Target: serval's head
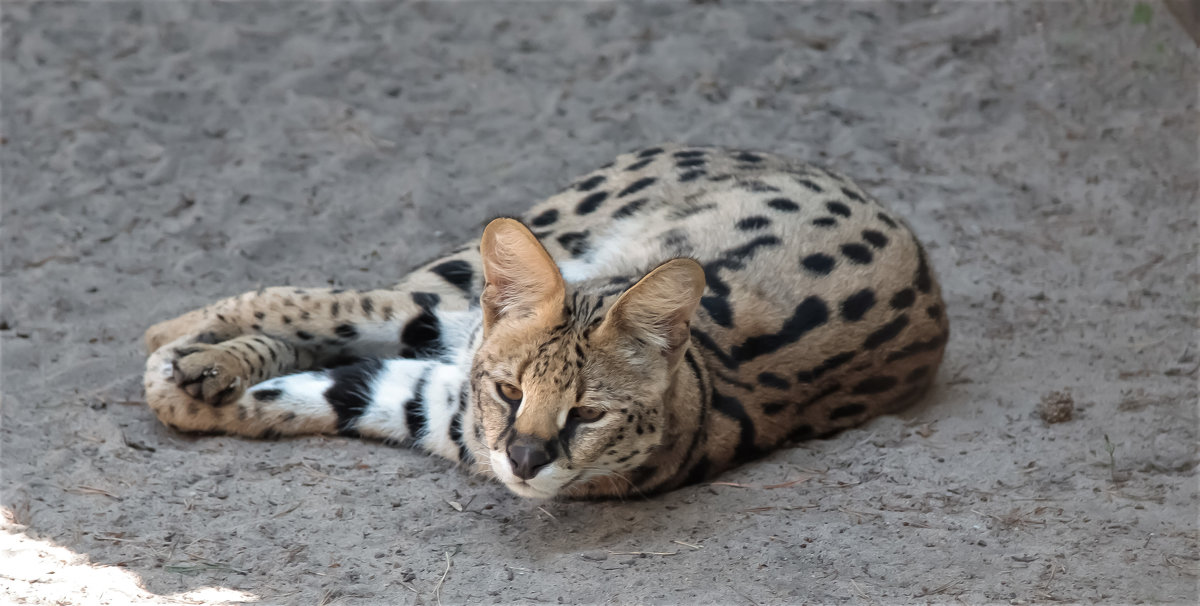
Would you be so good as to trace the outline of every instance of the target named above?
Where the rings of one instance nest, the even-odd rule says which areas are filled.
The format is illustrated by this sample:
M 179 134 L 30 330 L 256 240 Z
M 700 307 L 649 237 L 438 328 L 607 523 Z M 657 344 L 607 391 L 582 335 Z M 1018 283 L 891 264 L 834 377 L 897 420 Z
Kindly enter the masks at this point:
M 689 323 L 705 285 L 701 266 L 689 259 L 672 259 L 660 265 L 623 292 L 606 297 L 566 284 L 551 256 L 527 228 L 513 219 L 495 219 L 484 232 L 481 247 L 486 284 L 481 297 L 485 338 L 477 351 L 471 376 L 479 420 L 494 475 L 519 496 L 543 498 L 574 492 L 622 495 L 630 490 L 629 474 L 650 457 L 665 441 L 671 423 L 663 406 L 689 340 Z

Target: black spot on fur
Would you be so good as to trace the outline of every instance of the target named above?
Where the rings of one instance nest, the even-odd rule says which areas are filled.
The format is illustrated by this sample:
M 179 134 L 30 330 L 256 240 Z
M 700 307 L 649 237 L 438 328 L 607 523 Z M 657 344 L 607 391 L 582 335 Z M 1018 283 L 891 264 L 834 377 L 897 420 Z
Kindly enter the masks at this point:
M 764 182 L 756 180 L 751 180 L 749 181 L 743 181 L 738 183 L 738 187 L 742 188 L 754 193 L 767 193 L 780 192 L 781 190 Z M 713 180 L 711 176 L 709 180 Z
M 877 218 L 884 223 L 890 228 L 896 229 L 898 225 L 894 220 L 884 213 L 881 212 L 877 214 Z
M 796 442 L 812 438 L 815 434 L 814 428 L 810 425 L 800 425 L 787 436 L 786 441 L 792 442 Z
M 818 185 L 814 182 L 810 180 L 801 178 L 796 178 L 795 181 L 799 184 L 805 187 L 811 191 L 815 193 L 821 193 L 825 190 Z
M 669 256 L 685 256 L 690 252 L 692 248 L 686 233 L 683 230 L 673 229 L 661 235 L 659 238 L 663 243 L 664 247 L 669 251 Z
M 664 150 L 659 147 L 654 147 L 650 148 L 644 149 L 637 153 L 637 157 L 642 158 L 646 158 L 655 156 L 662 153 Z
M 870 289 L 863 289 L 847 298 L 841 303 L 840 308 L 842 318 L 848 321 L 859 321 L 876 303 L 874 291 Z
M 822 217 L 812 221 L 812 225 L 820 227 L 832 227 L 837 225 L 837 219 L 833 217 Z
M 307 331 L 299 330 L 296 333 L 296 337 L 301 340 L 305 340 L 305 341 L 313 339 L 313 335 Z
M 757 379 L 760 385 L 781 390 L 790 388 L 790 382 L 785 378 L 770 372 L 764 372 L 759 374 Z
M 827 275 L 831 272 L 835 265 L 835 259 L 828 255 L 821 253 L 816 253 L 808 256 L 801 260 L 801 264 L 806 270 L 819 275 Z
M 360 303 L 363 313 L 369 317 L 373 313 L 374 309 L 374 304 L 371 298 L 367 297 L 361 297 Z
M 578 191 L 590 191 L 606 181 L 606 177 L 602 175 L 595 175 L 577 184 L 575 187 Z
M 717 296 L 705 296 L 701 298 L 700 303 L 714 322 L 723 327 L 728 327 L 732 325 L 732 311 L 728 302 L 725 298 Z
M 762 404 L 761 408 L 764 414 L 771 416 L 775 415 L 790 406 L 791 402 L 785 401 L 776 401 Z
M 855 264 L 868 264 L 873 260 L 873 256 L 870 250 L 865 246 L 861 244 L 851 243 L 842 245 L 841 250 L 842 254 Z
M 537 227 L 544 227 L 555 223 L 559 217 L 559 213 L 557 209 L 548 209 L 530 220 L 530 225 Z
M 426 310 L 429 310 L 434 308 L 440 304 L 440 295 L 434 293 L 422 292 L 414 292 L 410 295 L 414 303 L 419 307 Z
M 929 373 L 931 369 L 930 366 L 920 366 L 909 372 L 905 379 L 905 384 L 910 384 L 915 383 L 925 378 Z
M 705 151 L 701 150 L 683 150 L 683 151 L 674 152 L 673 156 L 678 159 L 682 159 L 695 158 L 701 157 L 705 155 Z
M 732 321 L 732 313 L 726 298 L 731 294 L 731 290 L 718 273 L 722 269 L 740 269 L 744 267 L 746 261 L 752 257 L 759 249 L 777 245 L 782 242 L 775 236 L 763 235 L 741 246 L 724 251 L 719 258 L 704 265 L 704 270 L 708 290 L 714 294 L 708 297 L 709 301 L 705 306 L 711 313 L 715 313 L 714 320 L 727 322 L 721 326 L 730 326 Z
M 895 338 L 909 324 L 909 319 L 907 315 L 901 315 L 895 319 L 869 335 L 863 344 L 863 348 L 870 350 L 876 349 L 882 344 Z
M 881 412 L 894 412 L 913 404 L 926 389 L 926 385 L 916 385 L 905 390 L 884 404 L 881 408 Z
M 812 383 L 828 372 L 837 368 L 847 363 L 855 357 L 856 353 L 852 351 L 848 351 L 829 357 L 816 367 L 810 370 L 798 372 L 796 380 L 801 383 Z
M 254 318 L 261 320 L 264 319 L 265 315 L 264 312 L 258 311 L 254 312 Z
M 278 389 L 263 389 L 251 392 L 255 400 L 262 402 L 276 401 L 282 394 L 282 390 Z
M 677 168 L 692 168 L 706 165 L 706 159 L 702 158 L 689 158 L 691 159 L 680 160 L 676 165 Z
M 828 321 L 828 307 L 823 300 L 815 296 L 810 296 L 797 305 L 792 316 L 786 321 L 778 333 L 751 337 L 745 340 L 742 345 L 733 347 L 732 355 L 735 360 L 746 360 L 770 353 L 797 341 L 804 335 Z
M 876 248 L 883 248 L 889 241 L 887 237 L 880 232 L 873 230 L 864 230 L 862 233 L 863 238 L 872 246 Z
M 862 203 L 866 203 L 865 199 L 857 193 L 845 187 L 842 187 L 841 190 L 844 195 L 849 198 L 857 202 Z
M 741 262 L 748 260 L 756 254 L 759 249 L 780 245 L 782 241 L 777 237 L 769 235 L 765 235 L 757 237 L 753 240 L 741 246 L 727 250 L 722 253 L 722 257 L 728 261 Z M 740 266 L 733 269 L 740 269 Z
M 716 203 L 702 204 L 698 204 L 694 202 L 688 202 L 684 207 L 674 209 L 670 214 L 670 219 L 681 220 L 694 215 L 717 208 Z
M 608 192 L 604 191 L 598 191 L 587 196 L 578 203 L 575 209 L 576 215 L 585 215 L 594 212 L 598 207 L 602 203 L 608 198 Z
M 694 180 L 706 174 L 704 170 L 691 170 L 684 173 L 679 177 L 679 182 L 689 182 Z
M 407 322 L 401 333 L 401 341 L 402 347 L 399 355 L 403 358 L 411 358 L 430 357 L 437 354 L 440 349 L 440 323 L 433 310 L 440 302 L 440 298 L 436 293 L 417 292 L 412 294 L 413 301 L 422 309 L 421 313 Z
M 841 385 L 837 383 L 834 383 L 801 403 L 797 408 L 797 412 L 802 412 L 812 406 L 828 397 L 841 391 Z
M 936 320 L 940 317 L 941 313 L 941 305 L 931 305 L 926 308 L 926 312 L 929 317 Z
M 909 287 L 894 294 L 890 301 L 890 304 L 893 309 L 899 310 L 909 308 L 915 301 L 915 292 Z
M 624 197 L 638 192 L 655 183 L 657 179 L 653 177 L 645 177 L 632 183 L 618 193 L 617 197 Z
M 627 203 L 614 212 L 612 216 L 613 219 L 620 219 L 632 216 L 634 214 L 643 206 L 648 202 L 648 198 L 640 198 Z
M 889 376 L 874 376 L 861 381 L 852 388 L 852 393 L 856 394 L 865 395 L 876 394 L 885 392 L 893 388 L 898 382 L 896 378 Z
M 630 172 L 639 170 L 650 164 L 654 159 L 653 157 L 650 158 L 642 159 L 628 166 L 624 169 L 626 172 Z
M 736 369 L 740 362 L 728 353 L 708 334 L 693 326 L 690 331 L 697 344 L 709 351 L 725 366 L 730 369 Z
M 799 205 L 795 202 L 786 198 L 776 198 L 768 201 L 767 205 L 776 210 L 787 212 L 794 212 L 799 210 Z
M 750 152 L 740 152 L 734 155 L 734 159 L 742 162 L 753 163 L 759 163 L 763 161 L 763 157 Z
M 424 401 L 424 390 L 432 370 L 427 368 L 418 379 L 414 387 L 413 394 L 404 404 L 405 421 L 410 437 L 418 440 L 425 431 L 427 420 L 427 414 Z
M 355 339 L 358 335 L 358 331 L 353 325 L 346 323 L 339 325 L 335 328 L 335 333 L 340 337 L 344 339 Z
M 765 452 L 756 446 L 756 431 L 753 420 L 737 398 L 719 393 L 714 390 L 712 405 L 716 411 L 738 422 L 740 427 L 739 440 L 734 453 L 734 461 L 743 462 L 761 457 Z
M 689 485 L 698 483 L 704 480 L 709 476 L 711 465 L 707 457 L 701 457 L 688 471 L 683 483 L 685 485 Z
M 932 278 L 924 249 L 918 244 L 918 267 L 916 279 L 916 285 L 919 291 L 923 293 L 929 293 L 932 288 Z
M 907 358 L 917 354 L 935 351 L 944 344 L 945 338 L 943 335 L 938 335 L 926 340 L 909 343 L 899 350 L 892 352 L 887 356 L 886 361 L 892 362 Z
M 331 369 L 327 371 L 332 383 L 323 395 L 337 416 L 337 431 L 344 434 L 351 431 L 352 426 L 369 404 L 369 386 L 382 369 L 382 362 L 375 359 L 367 359 L 354 364 Z
M 834 420 L 856 416 L 866 411 L 866 407 L 865 404 L 859 403 L 852 403 L 835 408 L 830 414 L 830 420 Z
M 699 412 L 697 422 L 698 429 L 693 434 L 686 451 L 683 460 L 688 461 L 692 460 L 693 454 L 700 443 L 700 437 L 706 434 L 707 426 L 707 416 L 712 402 L 712 384 L 704 380 L 705 375 L 696 360 L 696 355 L 690 348 L 685 354 L 685 360 L 696 381 L 697 386 L 701 392 L 698 404 Z
M 752 216 L 739 220 L 736 225 L 739 230 L 748 231 L 760 229 L 764 228 L 770 225 L 771 221 L 767 217 L 761 216 Z
M 557 240 L 568 252 L 573 257 L 577 257 L 581 256 L 587 251 L 589 244 L 587 239 L 589 235 L 588 231 L 580 232 L 569 232 L 559 235 Z
M 840 202 L 834 201 L 830 201 L 826 203 L 826 207 L 830 213 L 850 218 L 851 214 L 850 208 L 846 205 Z
M 431 268 L 430 271 L 438 275 L 452 285 L 469 295 L 471 291 L 472 284 L 475 276 L 471 265 L 467 261 L 461 260 L 451 260 L 439 264 Z

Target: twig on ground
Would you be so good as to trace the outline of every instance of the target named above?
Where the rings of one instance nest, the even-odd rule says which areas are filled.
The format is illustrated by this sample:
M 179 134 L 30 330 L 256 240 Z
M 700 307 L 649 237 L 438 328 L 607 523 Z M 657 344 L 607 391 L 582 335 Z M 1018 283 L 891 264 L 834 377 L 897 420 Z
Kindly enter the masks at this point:
M 451 567 L 451 557 L 449 552 L 443 552 L 446 560 L 446 567 L 444 572 L 434 589 L 434 594 L 439 605 L 440 606 L 442 602 L 441 597 L 441 590 Z
M 789 481 L 777 484 L 767 485 L 763 486 L 763 488 L 768 490 L 773 489 L 784 488 L 796 485 L 797 484 L 805 482 L 816 476 L 802 476 L 802 477 Z
M 61 487 L 64 491 L 76 494 L 96 494 L 108 497 L 118 501 L 122 501 L 122 498 L 106 490 L 98 488 L 82 485 L 80 485 L 73 488 L 65 488 Z
M 912 597 L 918 598 L 945 593 L 951 588 L 963 582 L 963 579 L 954 579 L 932 590 L 926 590 L 923 587 L 921 593 L 916 594 Z

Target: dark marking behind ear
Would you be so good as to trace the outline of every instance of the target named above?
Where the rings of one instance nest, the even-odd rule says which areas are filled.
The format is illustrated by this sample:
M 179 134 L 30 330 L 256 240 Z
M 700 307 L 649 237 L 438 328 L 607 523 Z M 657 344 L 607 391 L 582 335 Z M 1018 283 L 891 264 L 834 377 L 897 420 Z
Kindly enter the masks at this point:
M 463 260 L 451 260 L 438 264 L 429 270 L 438 275 L 449 283 L 468 295 L 471 295 L 475 274 L 470 264 Z

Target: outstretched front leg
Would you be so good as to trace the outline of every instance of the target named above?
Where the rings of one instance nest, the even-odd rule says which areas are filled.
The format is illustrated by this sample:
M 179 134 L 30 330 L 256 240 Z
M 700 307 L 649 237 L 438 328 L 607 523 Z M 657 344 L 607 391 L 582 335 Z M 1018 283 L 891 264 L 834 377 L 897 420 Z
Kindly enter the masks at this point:
M 209 431 L 260 438 L 311 434 L 352 435 L 414 445 L 459 463 L 471 463 L 474 435 L 468 435 L 472 424 L 467 369 L 455 363 L 436 360 L 366 359 L 351 364 L 329 369 L 297 373 L 266 380 L 251 387 L 236 398 L 216 406 L 194 405 L 158 412 L 165 422 L 174 420 L 195 431 Z
M 251 385 L 287 373 L 339 364 L 347 359 L 437 356 L 445 351 L 443 315 L 469 308 L 481 288 L 477 250 L 467 249 L 415 271 L 393 289 L 362 291 L 277 287 L 246 293 L 152 326 L 144 337 L 151 354 L 147 362 L 145 381 L 147 401 L 163 421 L 186 430 L 220 430 L 202 415 L 179 415 L 200 406 L 219 408 L 238 400 Z

